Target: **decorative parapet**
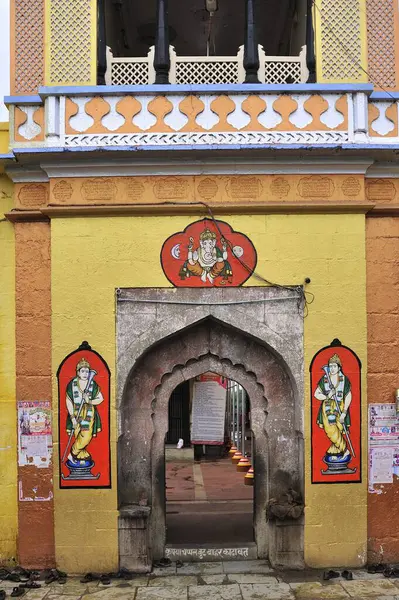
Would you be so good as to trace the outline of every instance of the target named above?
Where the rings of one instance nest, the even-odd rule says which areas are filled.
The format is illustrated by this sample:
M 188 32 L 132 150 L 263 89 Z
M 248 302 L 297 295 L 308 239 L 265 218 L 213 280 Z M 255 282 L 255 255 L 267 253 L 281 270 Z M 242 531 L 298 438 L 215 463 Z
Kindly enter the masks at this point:
M 220 146 L 225 147 L 258 147 L 272 145 L 290 146 L 297 145 L 312 147 L 346 145 L 399 144 L 398 113 L 399 93 L 373 93 L 370 85 L 300 85 L 274 85 L 176 86 L 146 86 L 126 87 L 122 86 L 42 88 L 39 96 L 7 98 L 11 112 L 11 145 L 12 149 L 25 148 L 71 149 L 88 148 L 191 148 Z

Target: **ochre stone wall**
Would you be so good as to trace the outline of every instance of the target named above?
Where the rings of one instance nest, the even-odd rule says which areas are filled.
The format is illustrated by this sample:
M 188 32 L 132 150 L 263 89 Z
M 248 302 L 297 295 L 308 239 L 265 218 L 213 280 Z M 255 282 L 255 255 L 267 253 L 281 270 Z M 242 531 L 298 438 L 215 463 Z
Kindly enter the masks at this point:
M 17 521 L 17 488 L 16 445 L 17 441 L 16 430 L 15 360 L 15 249 L 13 224 L 6 221 L 0 221 L 0 289 L 0 475 L 0 563 L 9 563 L 16 557 Z M 0 175 L 0 220 L 4 218 L 4 214 L 12 209 L 12 182 L 4 175 Z
M 366 226 L 367 238 L 367 302 L 368 324 L 368 397 L 370 403 L 391 403 L 395 401 L 394 397 L 395 389 L 399 388 L 399 378 L 398 374 L 399 354 L 399 218 L 395 217 L 369 218 Z M 393 484 L 374 486 L 375 493 L 368 493 L 368 552 L 370 562 L 397 562 L 399 557 L 399 482 L 395 475 Z
M 306 276 L 313 280 L 308 289 L 316 295 L 305 322 L 305 488 L 306 500 L 305 533 L 305 561 L 310 566 L 361 566 L 366 559 L 367 523 L 367 486 L 366 345 L 365 219 L 363 214 L 315 214 L 233 215 L 220 212 L 219 218 L 250 237 L 258 252 L 257 271 L 271 281 L 283 284 L 301 284 Z M 56 556 L 59 567 L 71 572 L 116 570 L 118 563 L 116 464 L 117 420 L 115 397 L 116 342 L 115 337 L 115 290 L 119 287 L 170 287 L 160 267 L 160 250 L 164 240 L 177 231 L 181 231 L 190 223 L 206 215 L 199 207 L 197 214 L 189 216 L 97 217 L 54 218 L 51 223 L 52 299 L 52 348 L 53 398 L 57 399 L 56 372 L 62 359 L 85 339 L 106 359 L 111 371 L 111 455 L 113 487 L 109 490 L 75 490 L 59 489 L 58 456 L 54 456 L 55 525 Z M 335 336 L 358 354 L 363 364 L 363 484 L 314 485 L 310 484 L 310 391 L 308 367 L 315 352 L 329 344 Z M 79 546 L 70 531 L 79 531 Z M 246 285 L 258 285 L 256 278 L 250 278 Z
M 50 257 L 50 222 L 22 222 L 15 224 L 16 254 L 16 345 L 17 375 L 16 386 L 18 401 L 51 400 L 51 330 Z M 54 567 L 54 540 L 53 499 L 46 501 L 18 501 L 19 528 L 18 543 L 18 560 L 24 567 L 41 568 Z M 18 479 L 22 497 L 31 497 L 35 487 L 37 496 L 47 498 L 52 495 L 52 465 L 48 468 L 39 468 L 33 465 L 18 467 Z M 14 431 L 16 424 L 16 415 L 14 407 Z

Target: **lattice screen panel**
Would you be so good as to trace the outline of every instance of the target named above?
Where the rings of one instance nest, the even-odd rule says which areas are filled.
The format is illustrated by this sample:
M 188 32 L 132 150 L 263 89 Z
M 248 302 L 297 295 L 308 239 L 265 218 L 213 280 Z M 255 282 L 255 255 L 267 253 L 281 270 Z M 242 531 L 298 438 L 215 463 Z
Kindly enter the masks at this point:
M 93 38 L 92 33 L 92 11 L 95 7 L 93 0 L 50 0 L 50 41 L 48 79 L 48 84 L 53 85 L 59 83 L 68 84 L 76 84 L 89 83 L 91 78 L 91 67 Z
M 368 70 L 370 77 L 370 81 L 374 83 L 377 87 L 395 88 L 396 84 L 395 36 L 395 30 L 394 21 L 396 17 L 393 2 L 393 0 L 367 0 L 367 30 L 368 52 Z
M 113 62 L 112 64 L 111 77 L 112 85 L 147 85 L 149 82 L 149 70 L 147 62 L 129 62 Z
M 238 83 L 238 61 L 218 61 L 207 62 L 203 61 L 193 62 L 179 62 L 177 59 L 176 66 L 176 84 L 221 84 Z
M 15 77 L 11 78 L 13 87 L 12 93 L 19 94 L 30 94 L 37 93 L 39 86 L 43 85 L 44 79 L 44 0 L 14 0 L 14 45 Z
M 318 47 L 322 54 L 316 52 L 316 57 L 321 63 L 321 73 L 324 81 L 334 81 L 347 80 L 355 82 L 364 79 L 364 73 L 362 69 L 362 59 L 361 20 L 366 15 L 362 16 L 360 0 L 318 0 L 316 4 L 320 11 L 319 15 L 315 14 L 320 24 L 320 31 L 316 33 L 319 40 Z
M 273 84 L 278 83 L 301 83 L 301 66 L 300 62 L 265 61 L 265 82 Z

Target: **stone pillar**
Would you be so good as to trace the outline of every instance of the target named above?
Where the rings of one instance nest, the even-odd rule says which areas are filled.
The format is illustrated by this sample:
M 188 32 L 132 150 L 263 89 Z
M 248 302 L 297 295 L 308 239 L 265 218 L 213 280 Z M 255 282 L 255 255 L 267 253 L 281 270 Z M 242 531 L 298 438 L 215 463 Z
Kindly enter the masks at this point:
M 152 567 L 151 560 L 148 554 L 149 542 L 147 525 L 151 510 L 149 506 L 129 505 L 120 509 L 119 514 L 119 540 L 120 568 L 124 568 L 136 573 L 145 573 L 150 572 Z
M 52 0 L 46 0 L 46 32 L 45 83 L 50 86 L 61 85 L 97 85 L 97 0 Z
M 321 0 L 314 4 L 317 69 L 317 83 L 360 83 L 368 81 L 367 68 L 366 0 Z
M 15 227 L 16 253 L 16 389 L 17 401 L 51 401 L 52 394 L 51 373 L 51 295 L 50 222 L 33 221 L 31 222 L 16 222 Z M 53 473 L 52 460 L 48 466 L 39 468 L 35 463 L 18 467 L 19 498 L 18 507 L 18 560 L 23 567 L 39 569 L 55 567 L 54 529 Z

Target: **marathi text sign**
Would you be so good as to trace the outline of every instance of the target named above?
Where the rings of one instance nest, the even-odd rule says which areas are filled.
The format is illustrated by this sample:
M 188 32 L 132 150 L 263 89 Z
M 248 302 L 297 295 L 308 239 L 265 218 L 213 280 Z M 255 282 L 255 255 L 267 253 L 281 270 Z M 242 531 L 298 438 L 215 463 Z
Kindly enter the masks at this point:
M 226 400 L 226 388 L 225 379 L 215 374 L 208 373 L 200 376 L 194 384 L 193 394 L 192 417 L 192 425 L 191 442 L 194 444 L 207 444 L 220 445 L 224 443 Z

